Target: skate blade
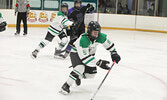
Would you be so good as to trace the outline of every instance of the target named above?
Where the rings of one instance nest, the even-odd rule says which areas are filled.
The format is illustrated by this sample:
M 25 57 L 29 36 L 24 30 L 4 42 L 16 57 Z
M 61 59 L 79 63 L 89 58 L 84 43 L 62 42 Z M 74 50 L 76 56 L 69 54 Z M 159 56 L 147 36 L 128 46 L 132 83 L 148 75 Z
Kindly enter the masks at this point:
M 70 93 L 67 92 L 62 89 L 58 92 L 61 94 L 65 95 L 69 95 Z

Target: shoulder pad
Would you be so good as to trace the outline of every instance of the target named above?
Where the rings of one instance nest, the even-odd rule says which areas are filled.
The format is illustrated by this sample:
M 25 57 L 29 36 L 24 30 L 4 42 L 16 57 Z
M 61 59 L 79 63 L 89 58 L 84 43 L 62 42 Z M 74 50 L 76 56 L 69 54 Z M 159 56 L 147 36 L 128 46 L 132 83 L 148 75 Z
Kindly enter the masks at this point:
M 90 44 L 90 40 L 87 35 L 87 33 L 85 33 L 81 36 L 80 41 L 80 46 L 84 48 L 87 48 Z
M 104 43 L 107 39 L 107 35 L 103 33 L 99 33 L 98 37 L 96 41 L 96 42 L 100 43 Z
M 57 16 L 63 16 L 64 17 L 65 16 L 60 10 L 58 13 L 57 11 Z

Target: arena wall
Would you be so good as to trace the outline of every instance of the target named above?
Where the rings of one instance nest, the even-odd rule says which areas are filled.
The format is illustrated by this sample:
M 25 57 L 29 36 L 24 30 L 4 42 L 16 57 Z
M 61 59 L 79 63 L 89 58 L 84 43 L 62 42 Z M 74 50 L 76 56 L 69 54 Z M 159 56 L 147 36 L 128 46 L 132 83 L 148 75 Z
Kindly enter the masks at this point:
M 94 14 L 86 16 L 86 24 L 91 20 L 98 20 L 101 25 L 103 29 L 108 29 L 125 30 L 134 30 L 141 31 L 158 32 L 167 33 L 167 18 L 163 17 L 142 16 L 129 15 L 113 14 L 98 13 L 94 13 Z M 37 10 L 33 10 L 31 11 L 32 16 L 31 17 L 33 18 L 29 18 L 28 25 L 30 27 L 48 27 L 51 22 L 51 20 L 54 16 L 54 13 L 57 13 L 53 11 L 45 11 Z M 8 27 L 15 27 L 16 25 L 16 16 L 14 16 L 14 10 L 12 10 L 0 9 L 0 11 L 2 14 L 4 18 L 7 22 L 8 23 Z

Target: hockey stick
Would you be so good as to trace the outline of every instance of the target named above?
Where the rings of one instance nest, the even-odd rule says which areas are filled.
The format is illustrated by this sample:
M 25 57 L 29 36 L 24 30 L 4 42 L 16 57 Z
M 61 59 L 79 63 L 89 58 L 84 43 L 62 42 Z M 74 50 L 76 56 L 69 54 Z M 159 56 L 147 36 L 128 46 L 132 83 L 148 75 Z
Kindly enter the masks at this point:
M 117 61 L 114 61 L 107 73 L 104 78 L 95 92 L 92 97 L 91 100 L 93 100 L 95 96 L 100 89 L 105 80 L 110 72 L 112 68 L 116 62 Z

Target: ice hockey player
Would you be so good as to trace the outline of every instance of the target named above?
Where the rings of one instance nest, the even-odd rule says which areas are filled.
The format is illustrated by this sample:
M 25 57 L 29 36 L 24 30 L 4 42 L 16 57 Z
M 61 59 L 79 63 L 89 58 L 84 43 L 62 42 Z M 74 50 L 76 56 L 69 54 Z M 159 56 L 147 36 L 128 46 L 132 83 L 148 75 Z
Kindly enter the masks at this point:
M 7 24 L 5 20 L 3 18 L 1 12 L 0 15 L 0 32 L 1 32 L 6 30 L 6 26 Z
M 68 57 L 67 56 L 71 49 L 71 48 L 70 44 L 71 46 L 82 33 L 85 33 L 85 27 L 84 18 L 86 13 L 90 13 L 93 12 L 94 8 L 93 5 L 89 4 L 85 5 L 87 6 L 81 5 L 82 4 L 81 0 L 74 0 L 74 7 L 72 7 L 72 8 L 68 10 L 68 19 L 72 21 L 77 24 L 76 26 L 78 27 L 74 27 L 74 29 L 71 27 L 73 31 L 74 32 L 68 32 L 73 34 L 67 34 L 70 35 L 70 40 L 69 44 L 66 49 L 65 52 L 66 52 L 64 56 L 64 57 Z M 56 53 L 57 52 L 59 51 L 55 51 L 55 55 Z
M 38 46 L 32 53 L 32 57 L 35 58 L 36 58 L 39 51 L 43 48 L 50 42 L 52 42 L 53 39 L 57 34 L 59 38 L 60 38 L 61 42 L 59 45 L 59 46 L 58 50 L 63 48 L 66 44 L 68 41 L 68 39 L 66 33 L 62 30 L 68 26 L 73 25 L 73 22 L 68 20 L 67 16 L 68 10 L 68 4 L 66 3 L 62 3 L 61 6 L 61 11 L 58 12 L 57 15 L 53 21 L 50 25 L 48 29 L 47 35 L 46 36 L 44 40 L 40 42 Z
M 61 89 L 60 93 L 65 94 L 69 94 L 70 92 L 70 85 L 71 87 L 74 82 L 78 87 L 81 83 L 81 79 L 84 78 L 93 78 L 97 72 L 96 66 L 98 66 L 102 68 L 107 70 L 111 68 L 109 66 L 108 68 L 109 61 L 103 60 L 99 59 L 101 60 L 96 61 L 95 57 L 94 57 L 98 43 L 103 45 L 105 49 L 109 51 L 111 55 L 112 61 L 116 61 L 117 64 L 119 62 L 121 58 L 120 57 L 117 53 L 116 48 L 115 50 L 114 44 L 106 34 L 102 33 L 101 34 L 101 29 L 100 24 L 96 21 L 91 21 L 88 25 L 87 33 L 82 34 L 74 43 L 74 46 L 71 51 L 70 56 L 73 69 L 73 70 L 70 74 L 68 79 L 61 88 Z
M 77 31 L 76 29 L 76 34 L 73 35 L 77 35 L 78 38 L 82 33 L 85 33 L 85 27 L 84 18 L 86 13 L 89 13 L 93 11 L 94 9 L 94 7 L 92 5 L 88 4 L 86 5 L 88 6 L 80 5 L 82 4 L 81 0 L 74 0 L 74 7 L 72 7 L 72 8 L 68 10 L 68 19 L 73 21 L 74 22 L 78 24 Z

